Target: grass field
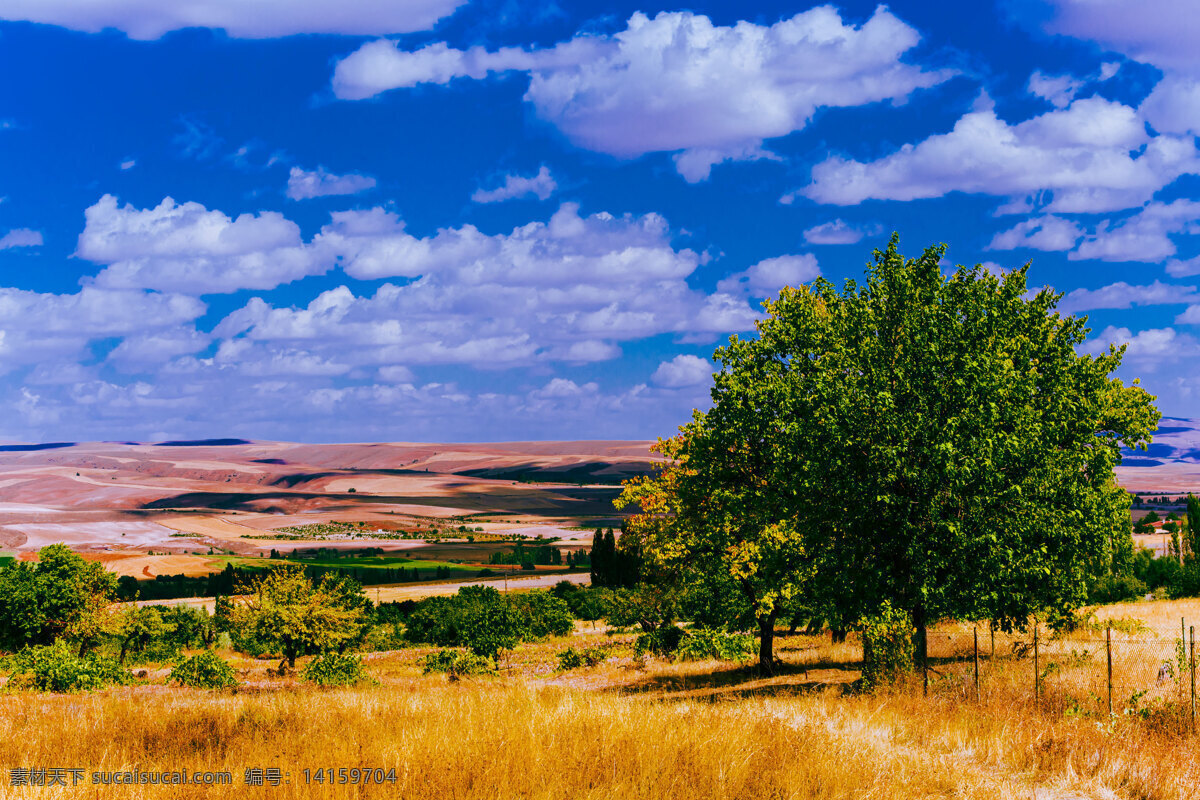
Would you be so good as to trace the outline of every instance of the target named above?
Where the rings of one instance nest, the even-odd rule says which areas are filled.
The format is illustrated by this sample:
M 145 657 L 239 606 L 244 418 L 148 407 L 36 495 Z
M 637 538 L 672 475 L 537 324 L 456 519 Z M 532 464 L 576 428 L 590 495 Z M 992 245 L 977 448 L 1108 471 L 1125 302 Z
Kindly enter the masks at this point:
M 538 798 L 1036 798 L 1040 800 L 1191 797 L 1200 775 L 1200 739 L 1136 714 L 1067 714 L 1055 703 L 1034 703 L 1024 660 L 990 679 L 978 703 L 966 692 L 941 689 L 924 698 L 917 683 L 874 696 L 854 693 L 856 645 L 830 645 L 827 637 L 782 637 L 783 668 L 777 678 L 760 679 L 751 667 L 718 662 L 668 663 L 633 659 L 629 635 L 612 636 L 581 624 L 575 636 L 518 648 L 498 676 L 454 682 L 420 674 L 418 648 L 367 656 L 367 667 L 379 684 L 355 689 L 321 690 L 265 672 L 274 663 L 232 656 L 243 684 L 234 692 L 205 692 L 163 686 L 164 670 L 151 670 L 145 685 L 74 696 L 0 695 L 0 767 L 82 767 L 86 784 L 71 790 L 23 790 L 0 785 L 0 797 L 245 797 L 261 791 L 273 797 Z M 230 771 L 230 786 L 90 786 L 91 772 L 131 770 Z M 1157 624 L 1169 636 L 1181 616 L 1200 615 L 1200 601 L 1118 606 L 1099 610 L 1098 619 L 1142 617 L 1155 641 Z M 330 767 L 395 769 L 395 782 L 357 786 L 305 783 L 304 771 Z M 612 658 L 596 667 L 560 673 L 554 655 L 569 643 L 577 646 L 612 644 Z M 262 788 L 244 786 L 245 769 L 278 767 L 288 783 Z
M 223 569 L 224 563 L 230 563 L 239 568 L 251 570 L 258 570 L 281 564 L 290 564 L 346 570 L 353 569 L 374 570 L 403 568 L 407 570 L 417 569 L 423 573 L 428 571 L 431 577 L 435 569 L 440 568 L 448 570 L 452 579 L 475 577 L 483 566 L 458 564 L 444 561 L 428 560 L 389 556 L 363 556 L 340 558 L 311 558 L 277 559 L 241 557 L 220 557 L 216 559 Z

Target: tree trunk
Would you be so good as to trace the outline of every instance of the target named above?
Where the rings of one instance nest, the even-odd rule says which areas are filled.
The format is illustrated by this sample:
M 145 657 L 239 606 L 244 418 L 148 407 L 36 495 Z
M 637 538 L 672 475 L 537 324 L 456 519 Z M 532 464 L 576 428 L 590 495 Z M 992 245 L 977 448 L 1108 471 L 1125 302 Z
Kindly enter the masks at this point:
M 775 673 L 775 663 L 773 653 L 773 646 L 774 630 L 777 613 L 774 609 L 764 617 L 759 617 L 760 638 L 759 665 L 760 674 L 764 677 L 772 677 Z

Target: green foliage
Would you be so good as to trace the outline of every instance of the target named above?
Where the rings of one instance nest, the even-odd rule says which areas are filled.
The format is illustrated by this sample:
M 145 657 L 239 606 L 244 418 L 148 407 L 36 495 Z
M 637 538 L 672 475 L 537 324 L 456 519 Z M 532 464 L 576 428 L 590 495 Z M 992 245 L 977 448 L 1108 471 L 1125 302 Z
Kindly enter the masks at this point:
M 943 272 L 944 247 L 931 247 L 915 260 L 902 257 L 895 235 L 885 251 L 876 251 L 864 283 L 849 281 L 840 289 L 820 277 L 808 286 L 782 288 L 751 339 L 734 338 L 717 352 L 711 408 L 656 447 L 669 461 L 660 475 L 627 482 L 618 505 L 638 508 L 625 529 L 647 558 L 692 583 L 701 575 L 724 575 L 758 623 L 764 671 L 771 669 L 774 620 L 799 597 L 817 617 L 832 612 L 847 620 L 873 614 L 885 600 L 910 614 L 919 631 L 938 618 L 994 618 L 1002 627 L 1023 626 L 1032 613 L 1048 608 L 1068 612 L 1084 603 L 1089 578 L 1110 572 L 1126 539 L 1130 498 L 1113 480 L 1123 447 L 1145 447 L 1159 416 L 1145 390 L 1110 377 L 1122 361 L 1123 349 L 1087 356 L 1077 352 L 1088 333 L 1084 320 L 1054 312 L 1060 296 L 1049 290 L 1028 293 L 1025 268 L 997 277 L 979 266 Z
M 892 685 L 913 670 L 913 636 L 915 632 L 910 615 L 885 601 L 878 613 L 862 620 L 860 624 L 863 646 L 863 667 L 862 676 L 864 688 L 871 690 Z
M 640 656 L 649 654 L 661 657 L 670 657 L 674 655 L 684 637 L 684 631 L 674 625 L 671 625 L 640 634 L 636 639 L 634 645 L 635 655 Z
M 116 577 L 97 562 L 86 561 L 63 544 L 54 544 L 40 549 L 37 562 L 12 561 L 0 569 L 0 649 L 16 650 L 26 645 L 48 645 L 60 637 L 74 638 L 84 651 L 97 644 L 103 633 L 106 607 L 116 592 Z
M 570 670 L 585 666 L 592 667 L 604 662 L 610 657 L 613 647 L 608 645 L 601 645 L 584 648 L 580 650 L 572 646 L 565 649 L 557 654 L 560 670 Z
M 612 589 L 581 586 L 564 580 L 554 585 L 549 591 L 555 596 L 564 601 L 575 618 L 587 621 L 594 621 L 606 617 L 612 608 L 613 598 Z
M 444 649 L 426 656 L 422 660 L 424 673 L 446 673 L 452 681 L 464 676 L 488 674 L 495 672 L 495 661 L 489 657 L 458 649 Z
M 234 606 L 229 616 L 232 629 L 244 637 L 243 643 L 249 645 L 261 644 L 274 648 L 283 655 L 294 669 L 296 657 L 305 653 L 344 648 L 358 641 L 363 634 L 368 601 L 362 593 L 360 585 L 349 579 L 326 574 L 316 583 L 305 574 L 302 568 L 290 565 L 280 565 L 255 580 L 249 596 Z
M 303 667 L 302 674 L 304 680 L 323 686 L 347 686 L 356 684 L 366 679 L 362 658 L 356 655 L 327 652 L 314 657 Z
M 131 674 L 110 657 L 95 653 L 79 656 L 65 641 L 59 640 L 50 645 L 25 647 L 12 658 L 12 675 L 7 686 L 11 689 L 27 688 L 41 691 L 64 692 L 98 689 L 113 685 L 125 685 L 131 683 L 133 679 Z
M 551 635 L 564 635 L 574 628 L 569 608 L 564 601 L 545 591 L 532 591 L 506 596 L 489 586 L 475 585 L 461 588 L 455 596 L 428 598 L 420 603 L 409 618 L 404 636 L 411 642 L 433 644 L 448 647 L 469 647 L 476 655 L 495 658 L 501 650 L 510 650 L 520 642 L 537 640 Z
M 678 615 L 678 594 L 674 587 L 664 582 L 638 584 L 634 587 L 612 590 L 609 600 L 609 606 L 606 618 L 610 625 L 621 628 L 637 625 L 647 633 L 672 625 Z
M 727 661 L 746 661 L 752 659 L 756 653 L 756 644 L 753 636 L 746 633 L 733 633 L 711 628 L 695 628 L 687 631 L 677 647 L 676 657 L 683 661 L 713 659 Z
M 517 616 L 517 624 L 522 641 L 538 640 L 552 636 L 566 636 L 574 630 L 574 619 L 567 604 L 551 593 L 543 590 L 533 590 L 512 595 L 509 599 L 510 612 Z
M 233 686 L 238 683 L 235 672 L 230 664 L 211 650 L 206 650 L 183 661 L 172 669 L 168 680 L 184 686 L 195 688 L 213 689 Z
M 1120 634 L 1131 636 L 1140 636 L 1151 631 L 1142 619 L 1125 617 L 1098 619 L 1091 615 L 1086 624 L 1087 629 L 1097 634 L 1103 633 L 1109 628 Z
M 635 585 L 641 578 L 642 557 L 639 544 L 636 539 L 627 539 L 623 536 L 618 540 L 612 528 L 604 530 L 597 528 L 593 537 L 593 542 L 589 557 L 591 584 L 596 587 L 626 587 Z
M 1089 603 L 1104 604 L 1142 598 L 1149 591 L 1149 587 L 1134 575 L 1126 575 L 1117 574 L 1100 576 L 1089 585 L 1087 598 Z

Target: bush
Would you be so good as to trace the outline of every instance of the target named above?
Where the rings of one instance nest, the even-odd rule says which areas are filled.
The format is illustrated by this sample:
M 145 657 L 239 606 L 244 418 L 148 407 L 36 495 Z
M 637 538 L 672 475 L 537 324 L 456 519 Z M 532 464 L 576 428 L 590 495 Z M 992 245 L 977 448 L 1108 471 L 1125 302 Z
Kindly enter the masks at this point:
M 424 674 L 437 673 L 446 673 L 451 680 L 456 680 L 460 677 L 468 675 L 488 674 L 495 671 L 495 664 L 492 658 L 477 655 L 471 652 L 458 649 L 444 649 L 435 653 L 425 656 L 422 660 Z
M 170 673 L 169 680 L 191 688 L 204 688 L 209 689 L 222 688 L 236 685 L 237 681 L 234 670 L 228 662 L 221 658 L 213 650 L 206 650 L 185 660 L 176 666 Z
M 635 641 L 634 649 L 637 656 L 650 654 L 662 657 L 673 656 L 684 636 L 684 632 L 679 628 L 673 625 L 669 625 L 646 633 L 640 634 Z
M 862 675 L 864 688 L 869 690 L 895 684 L 899 679 L 913 670 L 913 635 L 915 631 L 908 613 L 891 606 L 890 602 L 885 601 L 879 612 L 875 616 L 863 619 L 860 623 L 864 654 Z
M 560 670 L 569 670 L 586 666 L 591 667 L 601 663 L 607 659 L 611 653 L 611 648 L 606 646 L 595 646 L 579 650 L 573 647 L 569 647 L 557 654 Z
M 573 629 L 573 621 L 567 604 L 545 591 L 532 591 L 506 597 L 492 587 L 482 586 L 463 587 L 455 596 L 428 598 L 420 603 L 408 619 L 404 638 L 411 642 L 432 644 L 447 647 L 467 646 L 478 656 L 495 658 L 500 650 L 512 649 L 520 642 L 536 640 L 551 635 L 564 635 Z
M 60 640 L 51 645 L 24 648 L 12 658 L 13 672 L 9 684 L 9 688 L 29 688 L 41 691 L 65 692 L 97 689 L 112 685 L 126 685 L 133 681 L 132 675 L 113 658 L 94 653 L 79 658 L 65 641 Z
M 1149 592 L 1147 585 L 1136 577 L 1131 575 L 1105 575 L 1096 580 L 1088 589 L 1088 599 L 1090 603 L 1105 604 L 1133 599 L 1139 599 Z
M 321 686 L 346 686 L 356 684 L 366 678 L 362 658 L 356 655 L 327 652 L 315 657 L 306 664 L 302 671 L 302 679 Z
M 575 618 L 587 621 L 595 621 L 603 618 L 609 614 L 612 604 L 612 591 L 604 588 L 583 587 L 567 581 L 560 581 L 549 591 L 555 596 L 567 603 L 571 613 Z
M 711 659 L 731 661 L 748 661 L 756 655 L 755 641 L 753 635 L 742 633 L 733 633 L 705 628 L 699 628 L 688 631 L 679 643 L 676 652 L 677 657 L 682 660 L 698 660 Z

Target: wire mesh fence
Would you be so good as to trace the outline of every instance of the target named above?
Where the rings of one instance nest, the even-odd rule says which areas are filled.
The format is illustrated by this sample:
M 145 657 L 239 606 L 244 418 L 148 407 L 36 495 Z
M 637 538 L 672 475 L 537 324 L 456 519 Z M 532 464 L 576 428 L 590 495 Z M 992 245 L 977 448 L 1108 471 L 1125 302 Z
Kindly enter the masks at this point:
M 1062 634 L 1037 625 L 1024 632 L 1005 633 L 987 625 L 960 625 L 929 631 L 926 663 L 918 657 L 915 665 L 923 690 L 932 695 L 947 695 L 978 701 L 1004 697 L 1013 701 L 1035 703 L 1047 710 L 1072 715 L 1101 717 L 1117 715 L 1135 716 L 1181 732 L 1196 732 L 1197 688 L 1196 629 L 1182 621 L 1174 636 L 1155 631 L 1092 627 Z M 848 641 L 813 652 L 805 667 L 861 668 L 862 648 L 853 635 Z

